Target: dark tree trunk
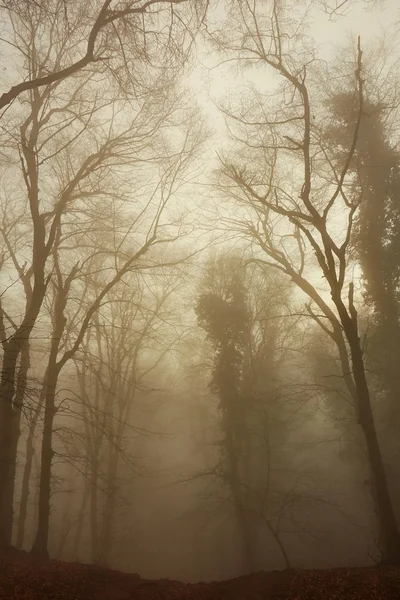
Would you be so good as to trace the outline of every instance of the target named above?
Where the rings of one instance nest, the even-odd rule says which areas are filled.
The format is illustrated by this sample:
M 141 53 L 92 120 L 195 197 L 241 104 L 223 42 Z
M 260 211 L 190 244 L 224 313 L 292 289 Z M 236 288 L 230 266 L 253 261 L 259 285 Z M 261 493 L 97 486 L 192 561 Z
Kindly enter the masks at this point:
M 3 547 L 11 545 L 12 541 L 14 486 L 17 462 L 17 451 L 20 434 L 20 426 L 22 410 L 27 386 L 27 377 L 30 365 L 30 350 L 28 340 L 19 348 L 21 357 L 17 375 L 15 379 L 16 366 L 12 366 L 14 363 L 14 357 L 9 366 L 4 359 L 6 370 L 10 373 L 14 372 L 10 379 L 10 395 L 6 407 L 4 402 L 2 402 L 2 408 L 7 409 L 3 414 L 0 422 L 4 424 L 8 423 L 8 428 L 1 428 L 1 440 L 0 444 L 1 452 L 1 456 L 6 457 L 6 460 L 0 462 L 1 504 L 2 509 L 1 513 L 0 536 Z M 15 386 L 16 388 L 15 398 L 13 398 L 13 392 Z
M 379 522 L 380 533 L 384 551 L 384 562 L 390 564 L 400 564 L 400 535 L 390 495 L 388 483 L 374 421 L 361 351 L 359 347 L 352 351 L 352 357 L 354 376 L 359 396 L 360 423 L 365 435 L 366 443 L 372 476 L 374 480 L 374 492 Z
M 243 419 L 244 415 L 237 414 L 237 406 L 233 406 L 241 401 L 239 397 L 234 398 L 237 395 L 233 393 L 230 397 L 230 406 L 227 410 L 226 420 L 227 424 L 226 437 L 226 446 L 228 457 L 229 481 L 237 520 L 241 539 L 242 568 L 243 574 L 249 573 L 255 571 L 255 561 L 248 514 L 246 508 L 242 486 L 239 462 L 243 458 L 241 450 L 242 450 L 241 438 L 246 427 L 246 423 L 240 420 L 240 415 Z
M 49 362 L 49 366 L 48 379 L 46 387 L 45 406 L 41 455 L 41 464 L 39 490 L 38 525 L 36 536 L 31 552 L 36 555 L 46 558 L 48 557 L 48 542 L 50 511 L 51 483 L 51 473 L 52 461 L 54 453 L 52 447 L 53 422 L 56 411 L 55 406 L 55 395 L 59 371 L 57 367 L 51 367 Z
M 47 379 L 44 383 L 45 391 L 45 403 L 43 433 L 41 452 L 41 462 L 38 519 L 38 527 L 36 537 L 32 549 L 33 554 L 48 557 L 48 543 L 50 512 L 51 482 L 51 471 L 54 452 L 52 446 L 53 424 L 56 412 L 55 399 L 59 375 L 66 361 L 65 354 L 61 360 L 57 361 L 61 341 L 67 321 L 64 314 L 71 283 L 77 271 L 77 264 L 63 282 L 56 249 L 54 253 L 54 260 L 57 279 L 53 318 L 53 332 L 47 370 Z M 58 228 L 55 238 L 55 247 L 57 250 L 62 230 Z
M 17 534 L 16 545 L 18 549 L 22 549 L 24 545 L 25 531 L 25 527 L 29 494 L 29 487 L 34 451 L 33 434 L 30 429 L 28 436 L 26 447 L 26 456 L 23 475 L 19 512 L 17 524 Z
M 19 427 L 26 386 L 26 377 L 29 366 L 29 339 L 41 307 L 46 289 L 44 281 L 44 263 L 40 272 L 35 274 L 35 286 L 23 322 L 10 339 L 3 344 L 3 361 L 0 385 L 0 455 L 2 459 L 0 463 L 0 550 L 11 545 L 12 537 L 13 513 L 14 484 L 19 434 Z M 21 362 L 22 370 L 17 374 L 17 365 L 20 354 L 27 352 L 28 356 L 22 357 Z M 21 386 L 21 393 L 18 392 L 18 382 Z M 26 365 L 26 374 L 23 373 Z
M 16 370 L 20 347 L 14 341 L 4 349 L 2 373 L 2 378 L 0 386 L 0 454 L 1 458 L 0 463 L 0 548 L 3 549 L 11 545 L 12 537 L 13 509 L 13 494 L 14 484 L 13 475 L 15 472 L 16 453 L 15 433 L 15 414 L 13 406 L 14 394 L 16 379 Z
M 26 453 L 24 469 L 22 483 L 19 514 L 17 525 L 17 539 L 16 544 L 17 548 L 22 549 L 24 544 L 25 530 L 25 526 L 30 488 L 29 486 L 32 469 L 33 456 L 35 451 L 34 446 L 34 436 L 37 423 L 45 398 L 47 375 L 47 371 L 44 380 L 44 384 L 40 396 L 38 405 L 31 423 L 30 424 L 26 445 Z
M 376 504 L 380 536 L 383 550 L 383 562 L 387 564 L 400 564 L 400 535 L 391 499 L 385 468 L 377 435 L 365 369 L 363 354 L 357 328 L 357 320 L 348 316 L 343 303 L 337 303 L 338 308 L 346 337 L 349 345 L 352 362 L 354 380 L 357 392 L 358 403 L 359 421 L 364 433 L 373 483 L 374 499 Z

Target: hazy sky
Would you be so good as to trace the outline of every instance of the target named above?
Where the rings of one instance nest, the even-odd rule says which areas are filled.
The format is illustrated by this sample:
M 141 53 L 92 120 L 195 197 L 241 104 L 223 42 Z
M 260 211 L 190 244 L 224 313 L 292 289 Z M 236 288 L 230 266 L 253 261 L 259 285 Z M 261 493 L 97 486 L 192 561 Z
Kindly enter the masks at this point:
M 307 17 L 310 24 L 310 37 L 315 41 L 316 57 L 333 62 L 341 48 L 354 48 L 353 60 L 356 52 L 357 36 L 361 35 L 361 45 L 367 58 L 374 46 L 379 47 L 383 41 L 396 48 L 396 35 L 400 30 L 400 7 L 399 0 L 389 0 L 369 6 L 359 0 L 349 0 L 346 11 L 340 17 L 332 18 L 325 12 L 312 7 Z M 226 133 L 224 117 L 212 102 L 219 100 L 223 102 L 232 97 L 238 96 L 236 87 L 240 84 L 238 73 L 230 63 L 218 66 L 221 59 L 209 48 L 200 47 L 197 64 L 187 82 L 199 104 L 206 114 L 208 123 L 216 130 L 217 135 L 212 138 L 210 145 L 210 152 L 205 159 L 208 169 L 216 157 L 216 152 L 222 150 Z M 322 294 L 324 286 L 318 268 L 314 275 L 309 275 Z M 251 80 L 259 86 L 260 70 L 246 71 L 245 78 Z M 210 14 L 209 22 L 212 27 L 214 15 L 220 16 L 218 9 Z M 303 7 L 303 2 L 296 6 Z M 352 276 L 357 274 L 357 267 Z M 268 87 L 268 77 L 265 82 Z
M 374 7 L 356 0 L 349 0 L 346 11 L 340 17 L 331 18 L 324 12 L 315 8 L 311 10 L 309 16 L 311 23 L 310 34 L 316 43 L 317 55 L 326 60 L 332 60 L 340 47 L 346 46 L 359 35 L 361 36 L 361 43 L 364 48 L 383 39 L 387 42 L 390 38 L 395 42 L 400 30 L 400 7 L 399 0 L 383 0 Z M 234 75 L 229 76 L 224 68 L 223 74 L 217 66 L 218 60 L 216 56 L 208 50 L 200 49 L 198 57 L 198 64 L 188 79 L 189 86 L 196 95 L 197 100 L 203 107 L 212 124 L 219 129 L 223 127 L 223 118 L 210 100 L 209 94 L 215 99 L 224 94 L 227 90 L 227 86 L 234 85 L 235 79 Z

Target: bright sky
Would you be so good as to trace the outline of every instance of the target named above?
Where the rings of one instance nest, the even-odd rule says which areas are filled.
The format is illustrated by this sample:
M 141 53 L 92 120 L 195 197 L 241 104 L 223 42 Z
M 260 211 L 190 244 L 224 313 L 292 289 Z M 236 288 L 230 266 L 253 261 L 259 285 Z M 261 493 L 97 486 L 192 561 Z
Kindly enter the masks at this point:
M 382 40 L 396 48 L 395 42 L 400 30 L 400 0 L 384 0 L 380 3 L 368 6 L 367 1 L 349 0 L 345 14 L 336 18 L 330 18 L 324 11 L 313 8 L 309 16 L 310 24 L 310 35 L 315 41 L 318 57 L 329 61 L 334 61 L 340 48 L 354 48 L 355 57 L 357 35 L 361 35 L 361 45 L 367 58 L 373 47 L 381 46 Z M 228 70 L 225 65 L 218 67 L 218 57 L 213 53 L 204 49 L 199 52 L 198 65 L 188 79 L 188 83 L 198 102 L 206 114 L 209 122 L 217 131 L 217 135 L 213 139 L 211 145 L 211 155 L 223 147 L 225 132 L 224 118 L 214 105 L 210 97 L 215 100 L 226 98 L 230 88 L 236 88 L 239 82 L 238 78 L 232 70 Z M 321 289 L 321 275 L 318 269 L 311 278 L 316 286 Z M 260 77 L 259 71 L 255 71 L 255 77 Z
M 321 10 L 313 9 L 310 15 L 311 25 L 310 34 L 315 40 L 319 57 L 329 61 L 335 57 L 338 48 L 350 45 L 353 39 L 355 49 L 357 36 L 361 34 L 361 43 L 363 48 L 367 49 L 372 44 L 377 43 L 381 40 L 395 40 L 399 37 L 400 25 L 400 0 L 383 0 L 374 5 L 368 5 L 367 0 L 349 0 L 346 10 L 341 18 L 331 18 Z M 218 61 L 213 53 L 206 50 L 200 51 L 198 58 L 198 65 L 188 79 L 188 84 L 211 121 L 218 129 L 223 128 L 223 118 L 210 100 L 209 93 L 214 100 L 223 95 L 227 88 L 235 84 L 235 76 L 227 74 L 226 69 L 217 68 Z

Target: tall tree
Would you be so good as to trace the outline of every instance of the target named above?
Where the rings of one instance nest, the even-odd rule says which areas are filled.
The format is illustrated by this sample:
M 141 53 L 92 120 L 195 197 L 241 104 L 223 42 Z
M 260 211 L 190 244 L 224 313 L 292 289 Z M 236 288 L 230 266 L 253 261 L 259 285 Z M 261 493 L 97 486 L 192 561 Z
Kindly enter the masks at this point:
M 243 368 L 248 320 L 243 274 L 240 269 L 233 268 L 231 273 L 227 273 L 225 284 L 218 295 L 212 281 L 215 275 L 211 267 L 208 274 L 210 280 L 209 291 L 200 296 L 196 306 L 196 311 L 199 323 L 205 330 L 209 339 L 214 347 L 215 355 L 211 386 L 218 396 L 222 419 L 223 442 L 222 447 L 227 465 L 225 475 L 227 483 L 231 491 L 240 532 L 242 547 L 242 566 L 245 572 L 251 570 L 254 566 L 251 541 L 247 521 L 243 484 L 243 459 L 248 450 L 248 408 L 243 388 Z M 215 264 L 214 269 L 219 267 Z
M 274 273 L 261 270 L 249 261 L 233 256 L 224 256 L 209 262 L 196 307 L 198 322 L 206 332 L 214 353 L 211 388 L 218 397 L 221 417 L 220 426 L 221 433 L 219 465 L 210 471 L 220 475 L 220 481 L 215 482 L 229 487 L 241 535 L 243 571 L 256 570 L 260 564 L 260 549 L 257 540 L 260 524 L 264 526 L 267 534 L 279 548 L 285 566 L 290 566 L 290 560 L 280 534 L 278 521 L 285 519 L 278 507 L 286 483 L 282 467 L 288 467 L 284 460 L 285 430 L 283 423 L 284 394 L 281 388 L 281 373 L 284 362 L 288 367 L 290 357 L 284 341 L 289 335 L 293 320 L 284 314 L 289 292 L 287 285 Z
M 370 466 L 384 560 L 393 563 L 400 563 L 400 536 L 376 430 L 366 372 L 354 294 L 354 285 L 349 272 L 349 247 L 354 231 L 354 217 L 359 207 L 361 195 L 349 198 L 346 192 L 349 170 L 359 136 L 364 94 L 363 87 L 361 43 L 359 39 L 356 63 L 354 67 L 358 112 L 349 149 L 342 168 L 335 167 L 328 148 L 321 138 L 318 122 L 321 117 L 318 101 L 318 89 L 313 78 L 314 52 L 306 46 L 298 28 L 299 20 L 285 13 L 285 5 L 279 2 L 257 5 L 244 0 L 231 8 L 230 26 L 223 29 L 230 34 L 217 36 L 221 49 L 230 60 L 238 60 L 242 66 L 255 65 L 278 78 L 273 80 L 276 87 L 271 93 L 271 102 L 267 103 L 268 90 L 255 88 L 253 99 L 222 107 L 234 131 L 235 151 L 222 158 L 219 189 L 226 197 L 234 198 L 252 210 L 253 220 L 235 218 L 234 226 L 249 237 L 258 256 L 289 276 L 310 300 L 309 310 L 338 346 L 343 366 L 350 361 L 352 369 L 344 369 L 364 438 Z M 326 283 L 325 293 L 313 284 L 311 266 L 318 269 Z M 344 215 L 338 228 L 339 214 Z M 263 259 L 260 250 L 269 258 Z
M 75 361 L 80 390 L 82 419 L 84 428 L 79 434 L 82 458 L 88 462 L 90 486 L 90 529 L 92 562 L 108 566 L 113 552 L 113 541 L 115 537 L 115 517 L 120 483 L 120 468 L 123 461 L 129 466 L 133 477 L 141 468 L 130 456 L 127 450 L 129 438 L 146 434 L 144 430 L 138 429 L 135 424 L 140 403 L 137 396 L 146 391 L 146 378 L 153 374 L 164 357 L 170 349 L 166 324 L 168 320 L 168 302 L 175 285 L 174 281 L 161 281 L 160 273 L 142 278 L 140 274 L 135 273 L 130 276 L 131 285 L 116 288 L 110 296 L 113 300 L 100 310 L 80 352 Z
M 83 322 L 83 329 L 74 342 L 78 346 L 90 319 L 108 292 L 155 242 L 161 221 L 168 199 L 179 184 L 177 175 L 185 166 L 193 148 L 189 120 L 189 111 L 182 96 L 173 91 L 186 56 L 188 23 L 155 6 L 158 2 L 128 5 L 123 15 L 112 10 L 110 1 L 101 3 L 101 18 L 108 22 L 100 37 L 91 38 L 90 44 L 98 43 L 92 69 L 83 69 L 87 62 L 67 74 L 63 65 L 73 63 L 85 41 L 82 26 L 89 21 L 99 3 L 68 3 L 60 0 L 43 3 L 16 3 L 8 6 L 9 43 L 21 53 L 16 66 L 27 85 L 14 89 L 12 98 L 18 99 L 7 111 L 8 125 L 3 130 L 5 151 L 4 174 L 9 183 L 7 194 L 18 194 L 13 230 L 6 235 L 20 241 L 17 256 L 17 277 L 29 292 L 25 309 L 14 322 L 13 331 L 8 325 L 5 315 L 14 316 L 8 308 L 14 304 L 14 292 L 3 295 L 1 318 L 3 360 L 0 387 L 0 451 L 3 458 L 0 464 L 0 547 L 11 544 L 15 467 L 22 399 L 17 398 L 17 374 L 18 362 L 38 322 L 50 281 L 58 280 L 58 292 L 66 294 L 79 266 L 62 257 L 57 276 L 53 270 L 55 243 L 65 233 L 79 238 L 79 228 L 92 227 L 92 235 L 100 229 L 108 243 L 108 266 L 115 271 L 100 295 L 93 302 Z M 120 236 L 117 249 L 111 245 L 117 240 L 104 234 L 104 219 L 113 212 L 106 207 L 118 201 L 125 206 L 125 232 Z M 133 193 L 143 199 L 147 192 L 147 206 L 142 203 L 129 225 L 127 205 Z M 64 328 L 63 301 L 60 296 L 58 307 L 57 336 Z M 186 136 L 172 139 L 171 126 L 187 124 Z M 130 230 L 140 226 L 142 234 L 135 244 L 128 246 Z M 46 395 L 55 391 L 55 382 L 49 381 L 61 364 L 49 374 Z M 93 214 L 95 204 L 97 208 L 97 223 L 88 223 L 88 213 Z M 182 27 L 182 37 L 173 41 L 175 27 Z M 151 169 L 155 186 L 143 181 Z M 98 252 L 93 236 L 85 247 Z M 59 359 L 56 340 L 51 353 L 55 362 Z M 134 164 L 138 169 L 128 177 L 128 166 Z M 103 61 L 102 51 L 113 56 Z M 147 27 L 151 29 L 151 41 L 147 39 Z M 172 2 L 164 2 L 162 6 L 171 8 Z M 48 72 L 59 74 L 48 79 Z M 171 241 L 170 231 L 163 237 Z M 80 244 L 85 233 L 80 229 Z
M 380 374 L 379 386 L 385 388 L 387 397 L 386 422 L 398 427 L 400 415 L 400 379 L 398 367 L 398 357 L 400 350 L 400 181 L 399 156 L 390 139 L 390 132 L 385 105 L 369 101 L 364 103 L 354 158 L 350 167 L 363 191 L 362 198 L 356 220 L 352 244 L 355 258 L 359 261 L 362 271 L 365 300 L 374 313 L 370 329 L 368 351 L 374 372 Z M 335 94 L 328 104 L 331 121 L 326 130 L 327 139 L 338 152 L 337 161 L 342 161 L 349 145 L 349 132 L 354 126 L 357 110 L 357 103 L 350 93 Z

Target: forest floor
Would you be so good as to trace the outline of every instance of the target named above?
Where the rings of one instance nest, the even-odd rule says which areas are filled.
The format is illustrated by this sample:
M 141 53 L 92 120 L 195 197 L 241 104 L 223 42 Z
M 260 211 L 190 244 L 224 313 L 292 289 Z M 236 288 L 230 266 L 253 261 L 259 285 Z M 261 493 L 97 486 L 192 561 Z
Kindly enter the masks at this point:
M 227 581 L 208 583 L 185 584 L 180 582 L 165 580 L 145 580 L 136 575 L 74 563 L 65 563 L 53 560 L 47 561 L 39 561 L 22 552 L 11 552 L 0 558 L 0 600 L 176 600 L 180 599 L 195 600 L 361 600 L 400 600 L 400 567 L 388 567 L 342 568 L 325 570 L 300 570 L 261 572 Z

